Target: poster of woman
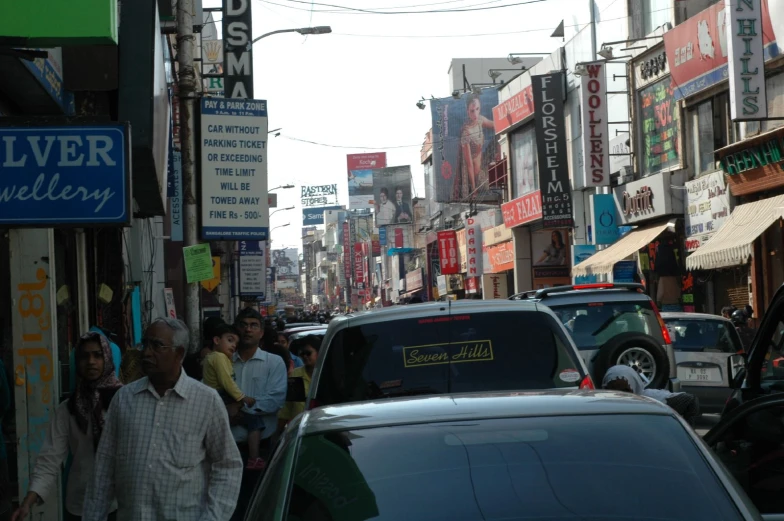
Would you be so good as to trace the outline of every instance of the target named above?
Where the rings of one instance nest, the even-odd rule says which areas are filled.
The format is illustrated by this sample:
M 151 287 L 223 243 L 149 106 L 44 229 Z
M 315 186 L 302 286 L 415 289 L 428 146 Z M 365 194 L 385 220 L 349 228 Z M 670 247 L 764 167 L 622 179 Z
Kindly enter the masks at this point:
M 571 284 L 571 260 L 569 230 L 565 229 L 548 229 L 532 233 L 532 252 L 534 287 L 538 288 L 537 283 L 545 287 Z

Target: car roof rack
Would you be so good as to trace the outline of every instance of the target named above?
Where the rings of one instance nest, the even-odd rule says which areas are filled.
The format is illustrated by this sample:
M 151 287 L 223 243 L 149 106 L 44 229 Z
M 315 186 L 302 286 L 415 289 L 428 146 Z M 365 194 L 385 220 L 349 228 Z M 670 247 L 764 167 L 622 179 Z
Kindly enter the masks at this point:
M 562 293 L 570 291 L 593 290 L 620 289 L 638 292 L 644 292 L 645 287 L 639 283 L 590 283 L 588 284 L 581 284 L 560 286 L 535 290 L 531 290 L 513 295 L 508 300 L 519 300 L 535 298 L 539 299 L 551 294 Z

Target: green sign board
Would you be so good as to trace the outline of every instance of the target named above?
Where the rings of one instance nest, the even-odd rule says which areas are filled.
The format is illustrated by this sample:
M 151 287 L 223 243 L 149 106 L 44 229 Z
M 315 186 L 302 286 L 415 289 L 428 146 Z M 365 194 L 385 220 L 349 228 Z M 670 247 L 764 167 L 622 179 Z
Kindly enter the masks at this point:
M 200 244 L 183 248 L 183 253 L 187 282 L 192 283 L 209 280 L 214 277 L 213 268 L 213 263 L 209 244 Z
M 55 47 L 69 45 L 118 44 L 118 2 L 114 0 L 25 0 L 3 2 L 2 15 L 0 19 L 0 45 L 11 45 L 23 47 Z
M 781 144 L 778 138 L 773 138 L 771 140 L 757 144 L 727 155 L 721 159 L 721 167 L 725 174 L 732 175 L 736 175 L 746 171 L 766 166 L 778 164 L 782 162 L 782 152 Z

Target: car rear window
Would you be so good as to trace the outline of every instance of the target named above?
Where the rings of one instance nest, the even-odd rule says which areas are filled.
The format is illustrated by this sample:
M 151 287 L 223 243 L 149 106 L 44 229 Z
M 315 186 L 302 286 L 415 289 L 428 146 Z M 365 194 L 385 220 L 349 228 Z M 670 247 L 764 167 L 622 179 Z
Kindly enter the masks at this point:
M 347 327 L 337 332 L 329 346 L 323 345 L 325 359 L 321 368 L 315 397 L 318 404 L 322 405 L 406 395 L 577 387 L 584 377 L 578 358 L 555 320 L 544 312 L 518 312 L 480 313 L 387 321 Z
M 717 320 L 692 319 L 684 318 L 664 318 L 665 322 L 673 342 L 673 347 L 676 351 L 705 352 L 736 353 L 743 350 L 741 342 L 736 330 L 732 324 Z
M 588 350 L 599 349 L 608 341 L 621 333 L 636 332 L 651 335 L 663 344 L 664 340 L 659 323 L 650 302 L 641 301 L 637 302 L 589 302 L 561 306 L 543 302 L 555 312 L 570 333 L 579 350 Z
M 307 436 L 301 440 L 288 508 L 288 519 L 375 521 L 533 520 L 564 521 L 584 520 L 599 521 L 633 520 L 656 521 L 735 521 L 743 518 L 683 427 L 673 417 L 656 415 L 597 415 L 479 420 L 372 428 Z

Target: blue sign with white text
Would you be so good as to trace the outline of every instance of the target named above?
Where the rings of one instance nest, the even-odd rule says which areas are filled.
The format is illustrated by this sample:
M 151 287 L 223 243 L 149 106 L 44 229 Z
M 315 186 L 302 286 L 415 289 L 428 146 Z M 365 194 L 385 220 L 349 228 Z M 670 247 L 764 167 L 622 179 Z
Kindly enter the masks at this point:
M 617 211 L 613 194 L 593 194 L 594 229 L 595 245 L 602 245 L 613 244 L 619 237 Z
M 105 126 L 76 126 L 0 128 L 0 225 L 13 227 L 94 224 L 127 224 L 130 220 L 130 187 L 129 154 L 130 130 L 124 125 Z
M 342 210 L 343 206 L 329 206 L 325 207 L 307 208 L 303 209 L 303 226 L 324 224 L 324 212 L 330 210 Z
M 387 234 L 386 227 L 382 227 L 384 226 L 378 228 L 379 232 L 379 242 L 380 246 L 385 246 L 387 243 Z

